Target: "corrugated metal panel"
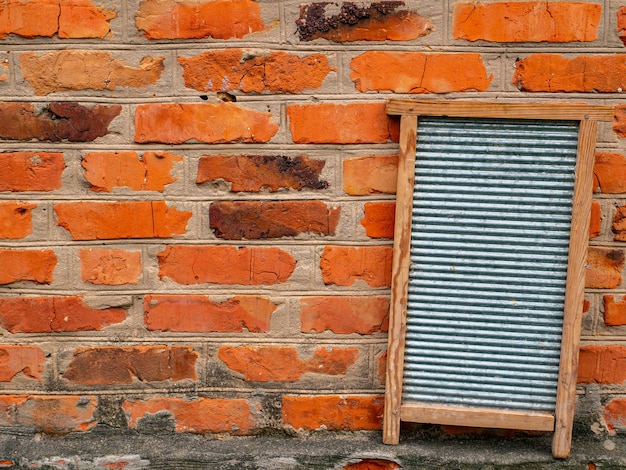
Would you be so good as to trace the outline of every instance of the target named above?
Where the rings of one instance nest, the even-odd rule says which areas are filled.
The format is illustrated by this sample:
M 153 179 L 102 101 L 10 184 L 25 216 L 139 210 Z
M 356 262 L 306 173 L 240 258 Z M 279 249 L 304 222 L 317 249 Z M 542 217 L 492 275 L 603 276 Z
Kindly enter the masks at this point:
M 558 375 L 575 168 L 578 138 L 578 122 L 419 117 L 413 207 L 411 252 L 403 392 L 403 403 L 413 402 L 527 410 L 555 410 Z

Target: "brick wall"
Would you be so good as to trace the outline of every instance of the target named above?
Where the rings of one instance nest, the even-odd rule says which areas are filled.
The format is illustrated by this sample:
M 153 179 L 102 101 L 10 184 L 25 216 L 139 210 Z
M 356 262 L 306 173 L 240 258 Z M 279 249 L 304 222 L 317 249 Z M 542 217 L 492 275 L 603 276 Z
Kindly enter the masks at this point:
M 290 0 L 153 0 L 114 2 L 91 0 L 9 0 L 0 7 L 0 427 L 60 433 L 91 430 L 98 426 L 144 429 L 172 426 L 179 432 L 253 434 L 268 428 L 291 430 L 368 430 L 381 428 L 399 122 L 385 115 L 385 98 L 407 97 L 538 102 L 571 101 L 615 105 L 616 122 L 599 130 L 579 390 L 601 393 L 594 412 L 611 431 L 626 427 L 626 287 L 623 280 L 626 234 L 626 56 L 626 8 L 615 2 L 486 2 L 405 0 L 364 3 L 302 3 Z

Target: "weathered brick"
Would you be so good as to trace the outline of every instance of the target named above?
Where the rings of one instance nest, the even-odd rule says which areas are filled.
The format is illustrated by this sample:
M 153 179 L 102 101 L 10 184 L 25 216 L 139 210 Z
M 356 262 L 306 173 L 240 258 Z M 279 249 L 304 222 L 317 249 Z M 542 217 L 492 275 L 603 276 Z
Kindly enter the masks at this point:
M 585 286 L 588 288 L 607 288 L 612 289 L 618 287 L 622 282 L 622 271 L 624 267 L 625 258 L 624 253 L 621 249 L 598 247 L 592 246 L 588 250 L 586 265 L 586 281 Z
M 167 247 L 165 251 L 158 254 L 159 266 L 159 277 L 166 277 L 180 284 L 197 284 L 206 283 L 252 285 L 273 285 L 286 282 L 294 271 L 296 263 L 293 257 L 286 251 L 272 247 L 245 247 L 239 248 L 231 246 L 188 246 L 179 245 Z
M 394 238 L 395 210 L 395 202 L 376 202 L 374 203 L 366 203 L 364 206 L 364 216 L 360 223 L 365 228 L 367 236 L 373 238 Z
M 353 463 L 349 463 L 344 466 L 341 470 L 393 470 L 402 468 L 400 464 L 390 460 L 384 459 L 367 458 Z
M 97 398 L 93 396 L 80 396 L 68 395 L 46 396 L 12 395 L 0 395 L 0 426 L 32 427 L 35 431 L 53 434 L 65 434 L 71 432 L 80 432 L 87 431 L 97 424 L 95 417 Z
M 324 347 L 317 348 L 310 359 L 299 359 L 297 349 L 291 346 L 221 346 L 218 351 L 218 356 L 230 369 L 243 374 L 246 381 L 257 382 L 294 382 L 299 380 L 304 373 L 312 373 L 330 375 L 344 375 L 347 371 L 358 359 L 358 348 L 335 348 L 328 350 Z
M 626 193 L 626 156 L 620 153 L 602 152 L 595 153 L 594 174 L 594 192 L 600 191 L 605 194 L 613 194 Z
M 620 206 L 616 207 L 616 211 L 612 223 L 612 232 L 615 234 L 613 238 L 616 241 L 626 241 L 626 206 Z
M 183 76 L 186 87 L 202 91 L 224 92 L 239 91 L 246 93 L 260 93 L 267 92 L 296 94 L 308 89 L 317 89 L 321 87 L 325 79 L 332 70 L 325 54 L 313 54 L 302 57 L 295 54 L 278 51 L 264 51 L 233 49 L 208 51 L 191 58 L 179 58 L 178 61 L 183 68 Z
M 30 281 L 40 284 L 51 284 L 53 280 L 53 273 L 57 263 L 57 256 L 53 250 L 31 250 L 9 249 L 0 249 L 0 285 L 5 284 L 22 281 Z
M 35 95 L 45 95 L 56 92 L 83 90 L 114 90 L 121 87 L 128 87 L 139 88 L 154 84 L 159 79 L 164 68 L 164 57 L 144 57 L 141 61 L 139 67 L 131 67 L 107 52 L 97 51 L 62 50 L 50 52 L 40 55 L 32 52 L 20 54 L 19 58 L 23 77 L 35 91 Z
M 89 248 L 79 250 L 79 255 L 81 266 L 81 277 L 84 282 L 99 285 L 114 285 L 137 284 L 142 272 L 141 255 L 141 251 L 134 251 L 106 249 L 90 249 Z
M 604 311 L 604 316 L 603 314 L 604 321 L 607 326 L 621 326 L 626 325 L 626 298 L 622 297 L 622 300 L 618 302 L 615 301 L 615 295 L 603 295 Z
M 127 313 L 123 308 L 113 308 L 97 309 L 89 307 L 81 296 L 53 297 L 20 297 L 0 298 L 0 326 L 12 333 L 49 333 L 100 330 L 113 324 L 122 322 L 126 319 Z
M 496 2 L 492 3 L 480 2 L 459 2 L 454 5 L 452 25 L 452 33 L 455 39 L 463 39 L 471 41 L 483 40 L 497 42 L 588 42 L 597 40 L 597 32 L 602 16 L 602 5 L 593 3 L 524 1 L 522 2 Z
M 167 381 L 179 381 L 187 379 L 196 380 L 196 361 L 199 355 L 191 347 L 141 346 L 132 347 L 95 347 L 79 348 L 74 350 L 74 357 L 63 374 L 63 378 L 73 383 L 87 385 L 100 385 L 131 384 L 137 381 L 144 382 Z
M 486 91 L 494 76 L 488 76 L 487 71 L 480 54 L 472 53 L 433 53 L 382 51 L 368 51 L 352 59 L 350 65 L 353 72 L 349 75 L 359 92 L 375 91 L 392 91 L 398 93 L 414 93 L 418 94 L 459 92 L 472 90 L 477 91 Z
M 5 39 L 7 35 L 12 34 L 27 38 L 33 38 L 37 36 L 51 37 L 57 34 L 60 39 L 75 38 L 103 38 L 111 34 L 109 21 L 117 16 L 115 12 L 95 5 L 91 0 L 38 0 L 36 1 L 9 1 L 0 6 L 0 39 Z
M 144 152 L 141 156 L 136 152 L 95 152 L 84 155 L 82 165 L 85 170 L 84 176 L 91 186 L 91 191 L 102 192 L 110 192 L 115 188 L 126 187 L 135 191 L 164 191 L 166 185 L 173 183 L 178 179 L 170 175 L 175 163 L 183 162 L 183 157 L 167 152 L 156 152 L 152 151 Z
M 200 295 L 149 295 L 144 298 L 144 322 L 147 329 L 153 331 L 192 332 L 219 332 L 223 333 L 248 332 L 257 333 L 270 331 L 270 320 L 277 306 L 266 297 L 240 295 L 221 302 L 211 300 L 208 296 Z
M 579 359 L 578 378 L 578 383 L 620 384 L 626 381 L 626 347 L 617 345 L 599 346 L 601 345 L 589 345 L 580 347 Z
M 616 12 L 617 20 L 617 26 L 616 30 L 618 34 L 619 39 L 626 45 L 626 6 L 619 6 Z
M 0 191 L 12 191 L 16 192 L 27 191 L 53 191 L 60 188 L 62 184 L 62 175 L 65 165 L 63 153 L 57 152 L 9 152 L 0 154 L 0 167 L 4 169 L 0 174 Z
M 325 165 L 325 160 L 310 159 L 305 156 L 292 157 L 277 155 L 242 155 L 236 156 L 218 155 L 202 156 L 199 161 L 196 183 L 202 183 L 224 181 L 230 184 L 230 192 L 257 192 L 265 189 L 272 193 L 282 189 L 291 189 L 300 190 L 304 188 L 317 189 L 324 189 L 330 186 L 328 182 L 320 179 L 322 171 Z
M 41 381 L 41 372 L 43 372 L 44 354 L 41 348 L 36 346 L 14 345 L 0 345 L 0 382 L 9 382 L 16 376 L 21 373 L 26 377 Z
M 376 368 L 378 383 L 381 385 L 385 385 L 386 381 L 387 357 L 388 358 L 386 349 L 385 351 L 376 356 Z
M 354 2 L 316 2 L 300 5 L 300 17 L 296 20 L 298 37 L 302 41 L 309 41 L 321 38 L 336 42 L 367 41 L 404 41 L 413 40 L 428 34 L 434 29 L 434 25 L 427 19 L 407 9 L 397 9 L 405 5 L 405 1 L 375 1 L 367 5 Z M 329 5 L 339 8 L 339 12 L 327 11 Z
M 601 212 L 601 204 L 597 201 L 592 201 L 591 207 L 589 237 L 592 238 L 597 238 L 601 233 L 601 221 L 602 217 Z
M 589 92 L 612 93 L 620 92 L 626 88 L 626 66 L 621 55 L 614 55 L 592 56 L 588 55 L 568 58 L 558 54 L 533 54 L 516 62 L 513 82 L 521 91 L 538 92 Z
M 368 247 L 326 246 L 321 257 L 320 266 L 324 283 L 328 285 L 333 284 L 341 286 L 352 286 L 356 280 L 362 280 L 372 287 L 389 287 L 391 282 L 391 272 L 392 248 L 376 246 Z
M 201 0 L 197 1 L 189 0 L 145 0 L 140 3 L 135 19 L 137 28 L 142 31 L 148 39 L 194 39 L 209 38 L 220 39 L 241 38 L 251 33 L 264 30 L 265 26 L 261 18 L 261 8 L 258 2 L 251 0 Z
M 32 209 L 38 205 L 22 202 L 0 202 L 0 239 L 20 239 L 32 234 Z
M 134 400 L 123 400 L 122 407 L 128 417 L 130 427 L 134 429 L 141 425 L 141 420 L 155 414 L 166 413 L 174 418 L 176 431 L 202 434 L 209 433 L 221 433 L 225 432 L 240 435 L 248 434 L 257 427 L 257 416 L 260 412 L 258 403 L 241 398 L 206 398 L 202 397 L 190 400 L 168 397 L 166 398 L 152 398 L 144 401 Z
M 603 407 L 602 417 L 606 426 L 609 431 L 619 431 L 623 432 L 626 427 L 626 399 L 622 398 L 615 398 L 617 399 L 610 400 L 607 405 Z
M 323 429 L 333 431 L 380 430 L 382 423 L 384 400 L 382 396 L 343 396 L 284 396 L 282 404 L 282 419 L 283 427 L 307 430 L 316 430 Z
M 341 208 L 330 208 L 321 201 L 219 201 L 211 204 L 209 212 L 210 227 L 218 238 L 229 239 L 252 239 L 292 237 L 305 233 L 320 236 L 334 236 L 339 219 Z
M 135 142 L 142 143 L 156 142 L 161 143 L 178 144 L 193 140 L 208 143 L 246 142 L 247 143 L 267 142 L 278 132 L 278 125 L 273 122 L 270 114 L 243 108 L 230 103 L 208 104 L 172 104 L 152 103 L 137 106 L 135 114 Z
M 310 143 L 319 144 L 327 143 L 332 144 L 384 143 L 390 140 L 398 141 L 399 132 L 398 121 L 388 116 L 385 110 L 385 103 L 368 103 L 339 104 L 330 103 L 295 105 L 287 105 L 287 114 L 293 143 L 304 144 Z
M 50 141 L 55 142 L 64 140 L 80 142 L 92 141 L 107 134 L 109 124 L 121 111 L 122 107 L 118 105 L 97 105 L 90 107 L 71 102 L 52 102 L 39 111 L 31 103 L 15 102 L 0 102 L 0 138 L 12 140 L 31 140 Z
M 188 212 L 178 211 L 175 207 L 169 208 L 164 201 L 126 201 L 124 202 L 77 202 L 57 203 L 54 208 L 58 221 L 58 225 L 68 230 L 74 240 L 122 239 L 127 238 L 169 238 L 186 233 L 187 224 L 192 214 Z
M 356 196 L 382 193 L 391 194 L 396 194 L 397 183 L 398 155 L 386 156 L 373 156 L 366 156 L 349 158 L 343 161 L 343 189 L 347 194 Z
M 331 331 L 336 334 L 349 334 L 353 333 L 364 334 L 370 334 L 380 332 L 386 332 L 388 328 L 389 298 L 377 296 L 351 296 L 347 297 L 331 296 L 322 296 L 318 297 L 305 297 L 300 300 L 301 308 L 301 331 L 305 333 Z

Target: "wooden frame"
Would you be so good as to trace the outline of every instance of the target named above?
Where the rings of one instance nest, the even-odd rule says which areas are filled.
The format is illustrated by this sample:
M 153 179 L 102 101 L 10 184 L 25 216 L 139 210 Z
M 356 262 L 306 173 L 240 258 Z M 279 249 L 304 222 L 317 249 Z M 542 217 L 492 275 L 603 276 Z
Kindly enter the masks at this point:
M 401 116 L 400 149 L 395 220 L 389 335 L 383 434 L 383 441 L 388 444 L 398 444 L 401 421 L 528 430 L 554 431 L 552 447 L 553 456 L 566 459 L 570 452 L 574 410 L 585 274 L 584 269 L 588 242 L 589 218 L 591 203 L 594 154 L 598 121 L 612 121 L 614 112 L 612 107 L 577 104 L 531 104 L 412 100 L 388 100 L 387 114 Z M 580 120 L 575 178 L 569 254 L 568 262 L 560 362 L 555 412 L 524 412 L 453 406 L 402 404 L 402 386 L 408 297 L 409 255 L 416 149 L 417 124 L 419 115 L 453 117 L 571 120 Z

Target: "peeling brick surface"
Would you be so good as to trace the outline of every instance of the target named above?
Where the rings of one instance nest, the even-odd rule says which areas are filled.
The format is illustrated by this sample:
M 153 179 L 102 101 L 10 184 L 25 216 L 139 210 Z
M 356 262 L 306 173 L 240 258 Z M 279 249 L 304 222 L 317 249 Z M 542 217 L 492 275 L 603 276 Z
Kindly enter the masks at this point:
M 300 300 L 301 308 L 301 332 L 306 333 L 321 333 L 325 331 L 331 331 L 337 334 L 348 334 L 352 333 L 365 334 L 370 334 L 378 332 L 386 332 L 388 328 L 389 302 L 388 297 L 372 296 L 363 297 L 355 296 L 344 297 L 334 296 L 326 296 L 322 297 L 305 297 Z
M 0 202 L 0 239 L 20 239 L 25 237 L 32 233 L 32 210 L 37 206 L 34 204 L 15 202 Z
M 615 288 L 622 283 L 622 274 L 625 256 L 623 250 L 619 249 L 599 247 L 590 247 L 588 251 L 586 266 L 586 288 Z
M 6 153 L 0 153 L 0 165 L 5 171 L 0 172 L 0 191 L 53 191 L 60 188 L 62 183 L 62 174 L 65 166 L 63 153 L 57 152 L 8 152 Z
M 395 194 L 397 185 L 398 156 L 373 156 L 353 157 L 343 161 L 343 189 L 347 194 L 357 196 L 376 194 L 380 193 L 389 194 Z
M 116 250 L 102 249 L 80 249 L 79 254 L 81 265 L 81 276 L 83 281 L 93 284 L 106 285 L 114 285 L 137 284 L 142 272 L 141 256 L 141 252 L 137 251 Z
M 43 371 L 44 354 L 40 347 L 33 346 L 5 345 L 0 347 L 0 382 L 10 382 L 14 377 L 20 373 L 29 378 L 41 381 L 41 373 Z
M 392 251 L 391 247 L 360 247 L 326 246 L 322 254 L 320 264 L 324 284 L 334 284 L 340 286 L 351 286 L 357 281 L 363 281 L 372 287 L 389 287 L 391 282 L 391 271 Z

